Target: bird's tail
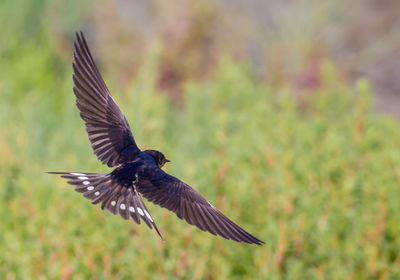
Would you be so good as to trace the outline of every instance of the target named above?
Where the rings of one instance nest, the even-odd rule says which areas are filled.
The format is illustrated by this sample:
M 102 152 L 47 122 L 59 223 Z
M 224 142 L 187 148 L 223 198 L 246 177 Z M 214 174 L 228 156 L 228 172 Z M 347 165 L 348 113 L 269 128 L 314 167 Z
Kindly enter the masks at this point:
M 52 174 L 61 175 L 62 178 L 68 179 L 67 183 L 71 185 L 75 186 L 75 190 L 80 193 L 83 193 L 84 197 L 92 201 L 93 204 L 96 204 L 102 200 L 104 194 L 102 187 L 106 186 L 110 179 L 110 174 L 96 173 L 60 172 L 47 172 L 48 174 Z
M 84 197 L 92 201 L 92 204 L 97 204 L 102 202 L 101 208 L 109 210 L 113 215 L 120 214 L 124 219 L 128 219 L 131 217 L 136 223 L 140 224 L 140 221 L 143 220 L 149 228 L 154 228 L 162 239 L 163 239 L 157 227 L 138 193 L 135 188 L 129 188 L 120 185 L 112 178 L 111 173 L 107 174 L 99 173 L 64 172 L 46 172 L 49 174 L 54 174 L 61 175 L 62 178 L 68 179 L 67 183 L 74 186 L 76 191 L 83 194 Z

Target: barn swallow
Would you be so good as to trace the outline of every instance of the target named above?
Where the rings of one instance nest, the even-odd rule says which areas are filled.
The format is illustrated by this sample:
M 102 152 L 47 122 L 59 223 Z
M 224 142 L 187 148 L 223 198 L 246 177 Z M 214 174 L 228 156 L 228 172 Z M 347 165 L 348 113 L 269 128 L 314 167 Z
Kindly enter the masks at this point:
M 132 134 L 129 124 L 112 97 L 94 61 L 82 32 L 76 34 L 76 40 L 74 44 L 73 80 L 74 84 L 73 90 L 76 97 L 76 104 L 84 121 L 91 145 L 97 158 L 104 164 L 115 169 L 109 174 L 74 172 L 48 172 L 52 174 L 58 174 L 67 179 L 69 184 L 75 186 L 75 190 L 81 193 L 94 204 L 102 203 L 100 208 L 109 210 L 113 214 L 118 214 L 127 220 L 131 218 L 138 224 L 143 221 L 150 229 L 154 228 L 162 239 L 162 237 L 152 217 L 142 200 L 141 195 L 153 203 L 174 212 L 180 218 L 202 230 L 229 240 L 261 245 L 265 243 L 244 230 L 226 217 L 190 186 L 163 171 L 162 167 L 169 161 L 162 152 L 155 150 L 140 150 L 137 145 Z

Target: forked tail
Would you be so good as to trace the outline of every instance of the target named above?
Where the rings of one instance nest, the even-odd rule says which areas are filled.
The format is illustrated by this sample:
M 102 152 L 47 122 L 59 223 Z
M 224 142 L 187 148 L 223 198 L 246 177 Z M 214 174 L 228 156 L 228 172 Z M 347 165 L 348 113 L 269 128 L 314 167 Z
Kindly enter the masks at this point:
M 67 183 L 74 186 L 76 191 L 83 194 L 84 197 L 92 201 L 92 204 L 97 204 L 102 202 L 101 208 L 109 210 L 114 215 L 118 214 L 125 219 L 129 219 L 131 217 L 138 225 L 142 219 L 150 229 L 154 227 L 160 237 L 163 238 L 158 229 L 135 187 L 127 187 L 120 185 L 112 178 L 111 174 L 95 173 L 65 172 L 46 172 L 49 174 L 54 174 L 61 175 L 62 178 L 68 179 Z

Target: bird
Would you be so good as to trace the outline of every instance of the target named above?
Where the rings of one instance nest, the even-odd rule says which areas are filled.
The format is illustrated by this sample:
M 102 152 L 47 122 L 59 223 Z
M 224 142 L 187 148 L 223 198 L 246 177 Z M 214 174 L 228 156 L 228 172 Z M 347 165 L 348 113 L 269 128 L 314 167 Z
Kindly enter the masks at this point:
M 177 178 L 165 172 L 162 168 L 169 161 L 162 152 L 155 150 L 140 150 L 136 143 L 129 125 L 110 93 L 103 79 L 90 51 L 84 35 L 81 31 L 76 33 L 73 57 L 73 89 L 76 99 L 76 105 L 85 124 L 91 146 L 98 159 L 109 167 L 115 169 L 110 173 L 60 172 L 47 172 L 51 174 L 56 174 L 68 180 L 68 184 L 75 186 L 75 190 L 80 193 L 94 204 L 101 204 L 101 209 L 110 211 L 114 215 L 119 215 L 126 220 L 131 219 L 139 225 L 142 220 L 150 229 L 154 228 L 158 235 L 164 240 L 153 219 L 143 201 L 142 196 L 152 203 L 172 211 L 180 218 L 202 230 L 229 240 L 252 244 L 261 245 L 265 243 L 246 231 L 229 219 L 190 186 Z

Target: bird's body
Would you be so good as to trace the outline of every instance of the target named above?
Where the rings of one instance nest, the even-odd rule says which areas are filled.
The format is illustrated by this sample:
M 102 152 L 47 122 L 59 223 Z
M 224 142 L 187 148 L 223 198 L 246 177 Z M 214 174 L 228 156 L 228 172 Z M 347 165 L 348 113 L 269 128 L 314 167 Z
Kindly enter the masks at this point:
M 156 160 L 150 155 L 145 152 L 140 152 L 135 155 L 136 156 L 135 160 L 125 162 L 116 168 L 111 172 L 111 176 L 121 185 L 125 187 L 133 187 L 135 183 L 139 183 L 138 180 L 145 178 L 156 178 L 161 179 L 167 175 L 167 174 L 160 169 L 157 164 Z
M 176 178 L 166 173 L 161 169 L 165 163 L 169 162 L 161 152 L 154 150 L 141 151 L 137 146 L 128 123 L 111 96 L 90 53 L 89 49 L 82 33 L 77 35 L 75 46 L 73 70 L 74 90 L 77 106 L 84 121 L 94 153 L 103 163 L 115 169 L 110 174 L 71 172 L 48 172 L 54 174 L 58 174 L 67 179 L 69 184 L 76 186 L 75 190 L 81 193 L 94 204 L 101 203 L 101 208 L 120 215 L 125 219 L 131 218 L 138 224 L 142 221 L 155 230 L 161 235 L 154 221 L 142 200 L 140 194 L 153 203 L 176 213 L 178 217 L 199 228 L 204 231 L 240 242 L 262 244 L 263 242 L 250 234 L 228 219 L 190 186 Z

